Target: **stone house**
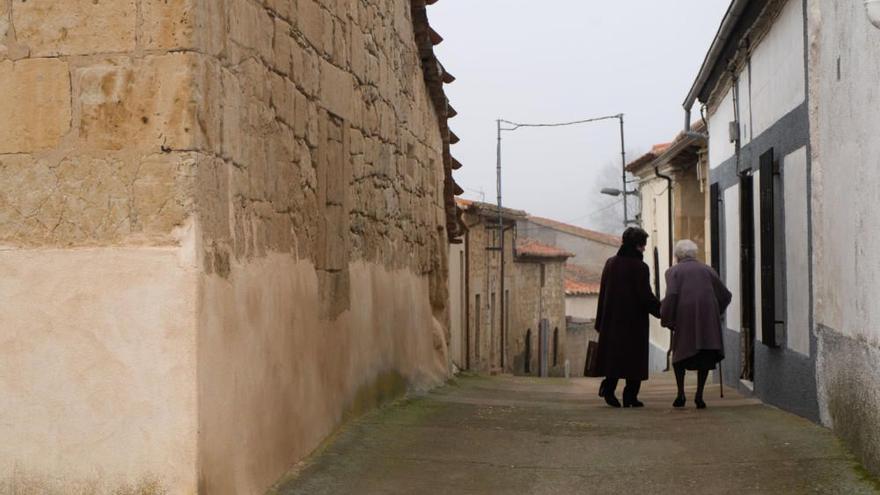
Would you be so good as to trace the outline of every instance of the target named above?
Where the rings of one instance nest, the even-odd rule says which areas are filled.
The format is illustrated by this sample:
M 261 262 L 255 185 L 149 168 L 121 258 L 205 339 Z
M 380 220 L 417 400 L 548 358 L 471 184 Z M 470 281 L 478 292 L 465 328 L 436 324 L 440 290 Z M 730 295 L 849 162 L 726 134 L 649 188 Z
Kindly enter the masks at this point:
M 446 124 L 453 115 L 442 88 L 453 79 L 434 58 L 432 46 L 442 39 L 428 26 L 425 1 L 236 0 L 0 1 L 0 313 L 0 439 L 0 485 L 18 493 L 259 493 L 320 444 L 343 420 L 405 390 L 434 386 L 447 378 L 447 242 L 458 234 L 450 145 L 457 140 Z
M 508 336 L 504 329 L 510 328 L 511 303 L 515 275 L 514 259 L 516 234 L 516 219 L 526 216 L 524 211 L 502 208 L 502 220 L 504 227 L 503 285 L 502 278 L 498 207 L 489 204 L 458 199 L 458 204 L 463 211 L 461 222 L 463 233 L 463 246 L 451 246 L 449 274 L 457 274 L 459 284 L 450 281 L 450 305 L 453 314 L 463 317 L 463 323 L 458 326 L 457 335 L 449 340 L 454 344 L 449 351 L 455 368 L 483 372 L 498 372 L 511 369 Z
M 672 142 L 655 145 L 652 150 L 627 165 L 626 170 L 638 179 L 641 208 L 641 225 L 650 235 L 645 253 L 645 261 L 649 267 L 655 293 L 661 296 L 665 293 L 665 272 L 674 262 L 672 251 L 675 242 L 682 239 L 691 239 L 700 247 L 699 258 L 703 261 L 709 259 L 706 239 L 709 201 L 708 178 L 707 141 L 704 124 L 698 123 L 687 133 L 681 132 Z M 656 372 L 664 370 L 667 365 L 667 353 L 670 343 L 670 332 L 660 326 L 659 319 L 650 318 L 650 370 Z
M 684 105 L 689 114 L 699 100 L 709 124 L 710 216 L 713 234 L 710 244 L 712 259 L 736 296 L 727 314 L 725 380 L 767 401 L 833 428 L 873 472 L 880 473 L 880 312 L 874 300 L 880 289 L 880 258 L 873 246 L 880 224 L 874 197 L 880 182 L 878 159 L 880 155 L 877 78 L 880 73 L 880 6 L 875 2 L 825 2 L 817 0 L 733 0 Z
M 566 351 L 565 284 L 565 261 L 573 255 L 556 247 L 546 245 L 532 239 L 517 239 L 516 248 L 512 318 L 509 330 L 513 360 L 513 372 L 517 374 L 545 376 L 563 376 L 567 355 Z

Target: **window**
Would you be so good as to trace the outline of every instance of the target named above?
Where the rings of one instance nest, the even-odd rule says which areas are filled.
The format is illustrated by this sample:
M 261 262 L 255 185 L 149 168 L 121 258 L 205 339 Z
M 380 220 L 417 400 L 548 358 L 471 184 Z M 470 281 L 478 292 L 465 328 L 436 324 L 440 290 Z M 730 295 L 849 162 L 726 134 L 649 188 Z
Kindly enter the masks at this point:
M 544 264 L 540 264 L 540 287 L 544 287 L 545 286 L 546 272 L 546 268 Z

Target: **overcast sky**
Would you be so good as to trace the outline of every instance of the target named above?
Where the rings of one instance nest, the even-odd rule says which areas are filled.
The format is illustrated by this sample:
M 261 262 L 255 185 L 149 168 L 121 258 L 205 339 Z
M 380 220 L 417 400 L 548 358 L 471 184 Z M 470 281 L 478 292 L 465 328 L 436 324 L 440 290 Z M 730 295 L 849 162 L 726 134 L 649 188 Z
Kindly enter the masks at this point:
M 451 127 L 461 140 L 451 151 L 465 166 L 454 174 L 458 183 L 467 190 L 466 197 L 495 202 L 496 118 L 526 123 L 568 121 L 620 113 L 625 114 L 628 161 L 649 149 L 652 144 L 671 140 L 683 127 L 684 116 L 681 104 L 692 84 L 730 0 L 443 0 L 429 7 L 430 23 L 446 40 L 436 48 L 439 59 L 458 80 L 445 88 L 452 104 L 460 114 L 451 121 Z M 619 129 L 615 120 L 575 127 L 547 129 L 523 129 L 503 135 L 504 205 L 591 228 L 603 228 L 602 216 L 612 210 L 597 211 L 616 200 L 598 194 L 601 187 L 620 187 L 619 180 L 610 184 L 609 167 L 620 164 Z

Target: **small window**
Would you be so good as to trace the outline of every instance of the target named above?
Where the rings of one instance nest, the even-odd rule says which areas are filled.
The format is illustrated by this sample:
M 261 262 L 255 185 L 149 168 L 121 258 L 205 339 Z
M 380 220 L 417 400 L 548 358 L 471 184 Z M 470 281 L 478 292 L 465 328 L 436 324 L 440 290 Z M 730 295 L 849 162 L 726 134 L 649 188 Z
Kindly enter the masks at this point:
M 543 287 L 545 286 L 546 276 L 546 268 L 544 264 L 540 264 L 540 286 Z

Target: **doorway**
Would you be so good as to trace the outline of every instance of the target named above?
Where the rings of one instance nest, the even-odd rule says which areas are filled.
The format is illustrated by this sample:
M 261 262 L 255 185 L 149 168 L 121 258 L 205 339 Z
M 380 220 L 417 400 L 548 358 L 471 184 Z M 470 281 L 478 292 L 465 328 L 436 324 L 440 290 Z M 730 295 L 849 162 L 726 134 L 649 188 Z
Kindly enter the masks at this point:
M 755 324 L 756 319 L 755 296 L 755 229 L 754 206 L 754 181 L 750 171 L 740 176 L 740 251 L 741 337 L 741 380 L 748 382 L 754 382 Z
M 528 329 L 525 336 L 524 363 L 524 374 L 531 374 L 531 353 L 532 347 L 531 343 L 532 339 L 532 334 L 531 329 Z

